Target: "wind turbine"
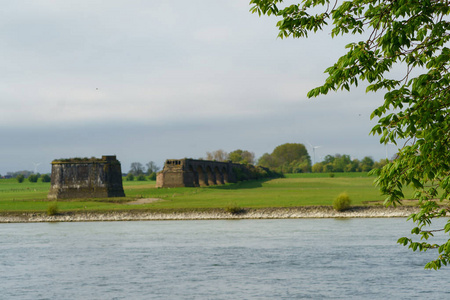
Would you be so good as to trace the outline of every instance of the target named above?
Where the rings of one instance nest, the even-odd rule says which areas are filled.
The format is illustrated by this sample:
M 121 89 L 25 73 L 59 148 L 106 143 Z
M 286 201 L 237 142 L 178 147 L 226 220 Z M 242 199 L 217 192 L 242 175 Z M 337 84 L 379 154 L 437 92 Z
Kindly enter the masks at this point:
M 33 161 L 34 169 L 34 174 L 37 174 L 37 167 L 42 163 L 34 163 Z
M 313 163 L 312 165 L 316 164 L 315 163 L 315 151 L 316 149 L 322 147 L 320 146 L 314 146 L 310 143 L 308 141 L 308 143 L 311 147 L 313 150 Z

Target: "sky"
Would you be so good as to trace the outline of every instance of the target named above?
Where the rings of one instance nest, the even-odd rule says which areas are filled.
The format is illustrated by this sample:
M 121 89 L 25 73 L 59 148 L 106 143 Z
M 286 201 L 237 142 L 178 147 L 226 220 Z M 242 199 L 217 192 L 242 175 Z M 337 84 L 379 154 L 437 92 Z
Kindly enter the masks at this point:
M 126 173 L 132 162 L 147 163 L 152 160 L 161 168 L 166 159 L 206 157 L 206 152 L 222 149 L 228 152 L 241 149 L 253 152 L 257 158 L 284 143 L 304 143 L 313 161 L 321 161 L 325 155 L 346 154 L 359 159 L 368 156 L 378 160 L 394 154 L 394 147 L 381 145 L 378 136 L 368 135 L 377 120 L 370 120 L 370 113 L 383 102 L 383 94 L 366 94 L 364 87 L 309 99 L 305 96 L 309 90 L 321 85 L 326 78 L 324 71 L 346 52 L 344 46 L 351 41 L 344 38 L 331 39 L 328 32 L 319 33 L 306 39 L 277 39 L 276 18 L 251 14 L 248 0 L 169 1 L 157 0 L 64 0 L 37 0 L 33 1 L 5 1 L 0 15 L 0 174 L 22 170 L 46 173 L 51 172 L 51 160 L 63 158 L 116 155 Z M 313 153 L 311 145 L 320 147 Z

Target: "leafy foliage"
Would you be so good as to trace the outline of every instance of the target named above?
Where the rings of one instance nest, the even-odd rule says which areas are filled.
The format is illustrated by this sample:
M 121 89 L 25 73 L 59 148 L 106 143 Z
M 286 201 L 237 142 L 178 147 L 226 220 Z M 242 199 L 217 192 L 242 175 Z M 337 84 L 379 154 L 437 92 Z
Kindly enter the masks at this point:
M 445 217 L 449 212 L 448 207 L 439 202 L 449 198 L 450 192 L 450 120 L 449 116 L 450 108 L 450 51 L 448 44 L 450 37 L 450 6 L 447 0 L 351 0 L 347 1 L 327 0 L 303 0 L 299 3 L 281 7 L 283 0 L 250 0 L 252 13 L 275 15 L 281 18 L 277 25 L 279 29 L 279 37 L 307 37 L 310 32 L 329 29 L 332 36 L 354 34 L 355 41 L 347 46 L 348 52 L 337 60 L 334 65 L 325 70 L 328 77 L 323 85 L 308 92 L 309 97 L 324 95 L 331 91 L 348 90 L 362 81 L 367 83 L 366 92 L 384 92 L 384 103 L 373 111 L 371 118 L 380 118 L 370 133 L 382 136 L 379 142 L 384 143 L 406 140 L 396 159 L 374 173 L 378 175 L 377 184 L 386 196 L 386 205 L 398 205 L 404 197 L 403 188 L 411 184 L 416 190 L 416 197 L 420 200 L 421 212 L 410 217 L 418 226 L 412 231 L 422 239 L 420 243 L 405 237 L 398 242 L 415 250 L 438 249 L 440 254 L 436 260 L 425 266 L 436 269 L 450 262 L 450 241 L 441 245 L 427 242 L 433 235 L 430 231 L 424 230 L 424 226 L 430 224 L 433 218 Z M 404 68 L 404 73 L 397 76 L 390 71 L 394 68 Z M 448 234 L 450 227 L 449 222 L 442 232 Z
M 221 149 L 210 152 L 206 152 L 206 160 L 217 161 L 223 162 L 230 161 L 234 163 L 249 164 L 254 164 L 255 162 L 255 156 L 254 152 L 252 152 L 245 150 L 238 149 L 233 151 L 229 153 Z
M 138 181 L 146 181 L 147 179 L 145 175 L 141 174 L 137 176 L 136 179 Z
M 129 174 L 134 174 L 132 175 L 136 176 L 144 174 L 144 167 L 141 163 L 137 162 L 133 162 L 132 164 L 131 162 Z
M 322 162 L 315 163 L 312 167 L 312 172 L 316 173 L 339 172 L 368 172 L 375 168 L 380 168 L 387 163 L 386 159 L 383 159 L 378 162 L 374 162 L 374 160 L 370 157 L 364 157 L 361 161 L 357 159 L 351 159 L 349 155 L 343 154 L 345 155 L 336 154 L 335 156 L 327 155 Z
M 252 152 L 245 150 L 238 149 L 234 151 L 233 151 L 228 154 L 228 159 L 234 163 L 249 164 L 254 164 L 255 162 L 255 156 L 254 152 Z
M 225 151 L 221 149 L 210 152 L 206 152 L 206 160 L 214 161 L 218 161 L 223 162 L 228 160 L 228 153 Z
M 25 178 L 24 175 L 20 174 L 21 175 L 17 175 L 16 178 L 19 183 L 23 183 Z
M 231 203 L 225 207 L 225 211 L 233 215 L 238 215 L 244 213 L 245 213 L 245 209 L 241 207 L 235 203 Z
M 277 172 L 290 173 L 296 173 L 309 172 L 311 169 L 311 160 L 306 148 L 303 144 L 291 143 L 285 143 L 287 144 L 280 145 L 275 148 L 271 154 L 266 153 L 258 160 L 258 165 L 263 167 L 268 168 Z
M 22 170 L 22 171 L 11 172 L 7 172 L 7 176 L 9 176 L 13 178 L 15 178 L 20 175 L 23 175 L 25 178 L 34 173 L 31 171 L 26 170 Z
M 47 208 L 47 215 L 49 216 L 53 216 L 58 214 L 59 212 L 59 210 L 57 202 L 53 202 L 49 204 Z
M 28 179 L 30 182 L 35 183 L 38 181 L 39 177 L 37 174 L 33 174 L 29 176 Z
M 42 174 L 41 177 L 41 181 L 44 182 L 50 182 L 51 180 L 51 179 L 50 175 L 46 174 Z
M 157 173 L 156 172 L 152 172 L 149 176 L 149 180 L 155 181 L 157 178 Z
M 333 202 L 332 204 L 333 208 L 337 211 L 344 211 L 350 208 L 351 202 L 351 200 L 348 194 L 346 193 L 341 193 Z
M 151 175 L 150 174 L 158 172 L 160 169 L 160 167 L 156 165 L 156 163 L 152 161 L 151 161 L 146 164 L 147 168 L 147 175 Z
M 234 166 L 233 169 L 233 173 L 235 174 L 237 182 L 238 181 L 251 180 L 267 178 L 279 178 L 284 176 L 282 174 L 260 166 L 255 166 L 248 164 L 246 165 Z

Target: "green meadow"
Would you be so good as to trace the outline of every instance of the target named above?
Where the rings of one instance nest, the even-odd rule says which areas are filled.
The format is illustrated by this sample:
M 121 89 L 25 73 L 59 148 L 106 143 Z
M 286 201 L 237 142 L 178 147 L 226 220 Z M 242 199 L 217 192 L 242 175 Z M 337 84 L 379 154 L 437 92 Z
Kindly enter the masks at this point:
M 342 192 L 346 192 L 350 197 L 353 205 L 380 205 L 384 198 L 373 184 L 375 177 L 370 177 L 363 173 L 336 173 L 333 178 L 328 174 L 287 174 L 285 178 L 266 180 L 239 182 L 239 183 L 197 188 L 155 188 L 155 181 L 123 181 L 126 198 L 82 199 L 58 200 L 57 204 L 60 211 L 104 211 L 147 210 L 161 211 L 168 210 L 202 210 L 232 207 L 257 208 L 331 205 L 332 201 Z M 20 184 L 14 179 L 1 179 L 0 184 L 0 212 L 37 212 L 46 211 L 51 202 L 46 199 L 50 184 L 41 182 L 33 183 L 26 181 Z M 134 201 L 143 198 L 158 199 L 150 203 L 129 205 Z

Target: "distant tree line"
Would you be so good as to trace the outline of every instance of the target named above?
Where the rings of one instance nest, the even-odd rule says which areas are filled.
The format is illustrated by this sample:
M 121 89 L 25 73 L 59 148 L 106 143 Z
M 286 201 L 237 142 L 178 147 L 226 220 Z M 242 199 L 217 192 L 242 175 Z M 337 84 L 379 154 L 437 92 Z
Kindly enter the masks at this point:
M 272 153 L 264 153 L 258 160 L 256 165 L 275 172 L 282 173 L 306 173 L 311 172 L 315 173 L 332 172 L 366 172 L 383 167 L 386 163 L 385 159 L 375 162 L 372 157 L 366 156 L 362 160 L 356 159 L 352 159 L 350 155 L 344 154 L 327 155 L 322 162 L 315 163 L 312 167 L 311 160 L 305 145 L 299 143 L 286 143 L 276 147 Z M 238 163 L 243 163 L 254 164 L 254 153 L 246 150 L 238 150 L 228 153 L 221 149 L 206 153 L 206 159 L 220 161 L 230 161 Z
M 32 171 L 24 170 L 20 170 L 22 171 L 11 172 L 7 172 L 6 177 L 12 178 L 16 178 L 17 176 L 22 175 L 26 178 L 27 178 L 31 175 L 35 173 Z
M 265 167 L 277 172 L 286 173 L 302 173 L 311 172 L 311 160 L 306 148 L 303 144 L 295 143 L 286 143 L 276 147 L 271 154 L 267 153 L 263 154 L 261 158 L 259 158 L 258 163 L 259 166 Z
M 234 167 L 233 170 L 236 176 L 236 180 L 238 181 L 251 180 L 257 179 L 272 178 L 278 178 L 283 177 L 283 174 L 279 172 L 274 171 L 264 167 L 251 165 L 252 164 L 247 164 L 242 168 L 238 168 Z
M 49 174 L 45 174 L 35 173 L 31 171 L 29 171 L 23 170 L 25 171 L 9 172 L 8 172 L 6 176 L 3 177 L 6 178 L 15 178 L 19 183 L 23 183 L 27 178 L 29 182 L 35 183 L 39 181 L 39 178 L 41 182 L 50 182 L 51 178 Z M 0 178 L 2 178 L 1 175 Z
M 143 181 L 147 180 L 147 175 L 149 180 L 156 180 L 156 173 L 160 170 L 159 166 L 157 166 L 155 162 L 151 161 L 146 164 L 146 168 L 142 163 L 136 162 L 131 163 L 130 170 L 127 175 L 126 178 L 127 181 L 132 181 L 134 180 Z
M 210 152 L 206 152 L 206 160 L 220 161 L 224 162 L 229 161 L 242 164 L 251 165 L 256 165 L 261 168 L 257 172 L 264 174 L 268 172 L 273 172 L 273 175 L 281 173 L 288 173 L 311 172 L 311 162 L 307 151 L 304 145 L 300 144 L 287 143 L 276 147 L 271 154 L 266 153 L 256 162 L 254 152 L 238 149 L 228 153 L 221 149 Z
M 335 154 L 337 155 L 327 155 L 322 162 L 318 162 L 312 166 L 312 172 L 316 173 L 337 172 L 368 172 L 373 169 L 377 169 L 383 167 L 386 163 L 386 159 L 383 159 L 376 163 L 371 157 L 367 156 L 361 160 L 353 159 L 348 155 Z
M 238 149 L 233 151 L 229 153 L 221 149 L 218 150 L 210 152 L 206 152 L 206 160 L 217 161 L 223 162 L 230 161 L 234 163 L 249 164 L 255 164 L 255 156 L 254 152 L 252 152 L 245 150 Z M 202 159 L 204 158 L 199 158 Z

